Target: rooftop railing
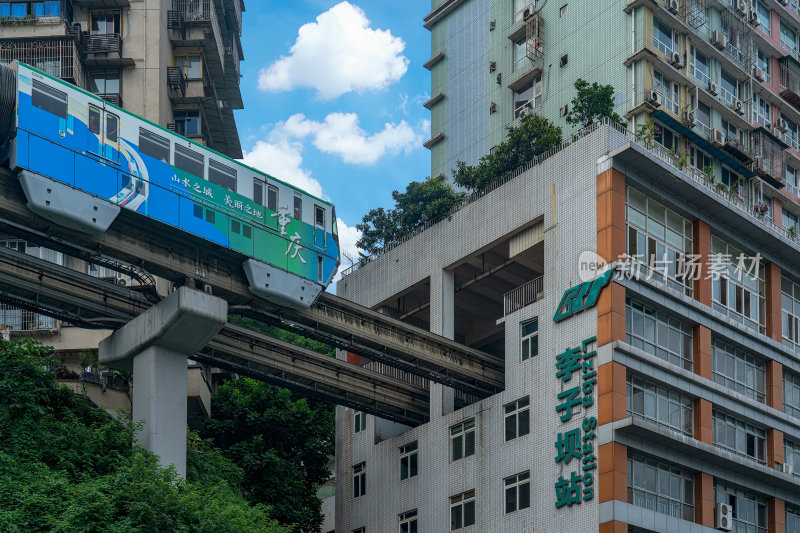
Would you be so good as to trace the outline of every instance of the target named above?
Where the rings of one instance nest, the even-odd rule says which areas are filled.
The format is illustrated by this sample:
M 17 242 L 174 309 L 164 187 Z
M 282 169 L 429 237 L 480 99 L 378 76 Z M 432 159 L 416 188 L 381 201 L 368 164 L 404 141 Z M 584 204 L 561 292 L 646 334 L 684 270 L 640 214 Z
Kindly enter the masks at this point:
M 504 316 L 505 316 L 537 301 L 543 297 L 543 276 L 540 276 L 504 294 L 503 298 L 504 306 Z

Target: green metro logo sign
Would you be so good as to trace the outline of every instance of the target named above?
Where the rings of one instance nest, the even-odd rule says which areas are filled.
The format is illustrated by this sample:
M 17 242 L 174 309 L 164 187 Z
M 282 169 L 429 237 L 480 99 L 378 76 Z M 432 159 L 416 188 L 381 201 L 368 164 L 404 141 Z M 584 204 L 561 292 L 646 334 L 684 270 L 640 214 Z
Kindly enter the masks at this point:
M 563 295 L 553 320 L 554 322 L 558 322 L 591 307 L 596 304 L 600 294 L 603 288 L 608 285 L 611 280 L 614 269 L 610 268 L 593 280 L 584 282 L 567 290 Z

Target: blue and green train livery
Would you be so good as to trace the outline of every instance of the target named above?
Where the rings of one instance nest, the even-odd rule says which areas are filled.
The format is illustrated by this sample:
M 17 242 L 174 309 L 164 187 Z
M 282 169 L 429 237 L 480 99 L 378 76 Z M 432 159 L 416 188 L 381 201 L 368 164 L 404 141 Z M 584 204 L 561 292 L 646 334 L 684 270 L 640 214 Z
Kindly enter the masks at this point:
M 10 169 L 17 170 L 31 210 L 57 223 L 83 232 L 101 234 L 108 228 L 123 207 L 246 255 L 243 266 L 253 293 L 281 305 L 300 308 L 309 306 L 334 277 L 340 263 L 335 206 L 132 114 L 78 88 L 21 63 L 10 64 L 13 75 L 15 95 L 16 114 L 6 145 Z M 7 96 L 9 87 L 0 88 Z

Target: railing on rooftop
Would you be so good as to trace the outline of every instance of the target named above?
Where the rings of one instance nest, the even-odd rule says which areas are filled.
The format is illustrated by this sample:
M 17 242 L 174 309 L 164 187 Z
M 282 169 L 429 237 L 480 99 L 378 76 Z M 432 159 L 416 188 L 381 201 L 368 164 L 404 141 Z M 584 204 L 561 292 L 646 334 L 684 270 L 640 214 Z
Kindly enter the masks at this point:
M 503 298 L 504 306 L 504 316 L 509 314 L 537 301 L 543 297 L 543 276 L 540 276 L 504 294 Z

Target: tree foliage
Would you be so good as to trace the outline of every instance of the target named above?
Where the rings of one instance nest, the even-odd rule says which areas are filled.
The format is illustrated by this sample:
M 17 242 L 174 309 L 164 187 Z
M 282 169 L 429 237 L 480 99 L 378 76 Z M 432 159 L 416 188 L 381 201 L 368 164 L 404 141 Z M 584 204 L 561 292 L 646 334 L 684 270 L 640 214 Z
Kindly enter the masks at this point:
M 574 84 L 577 94 L 571 102 L 566 119 L 569 124 L 586 127 L 600 119 L 606 117 L 618 123 L 623 124 L 623 120 L 614 110 L 614 87 L 610 85 L 601 85 L 596 82 L 591 84 L 579 77 Z
M 160 531 L 193 532 L 254 531 L 266 533 L 288 533 L 289 529 L 279 526 L 270 516 L 269 508 L 261 504 L 250 504 L 244 499 L 241 484 L 245 478 L 243 470 L 205 442 L 191 435 L 187 456 L 187 479 L 181 480 L 172 468 L 160 468 L 155 456 L 134 443 L 135 426 L 124 417 L 113 417 L 57 383 L 51 368 L 56 362 L 48 357 L 53 351 L 29 340 L 7 343 L 0 341 L 0 530 L 14 532 L 121 532 Z
M 290 331 L 256 321 L 247 317 L 233 316 L 230 319 L 231 323 L 235 324 L 268 336 L 311 350 L 327 355 L 331 357 L 335 357 L 335 348 L 324 343 L 311 339 Z
M 228 382 L 219 387 L 214 395 L 212 417 L 207 421 L 204 435 L 212 439 L 226 457 L 243 467 L 245 494 L 250 501 L 269 505 L 275 518 L 284 524 L 297 524 L 295 532 L 317 532 L 322 521 L 321 504 L 315 490 L 331 476 L 327 467 L 329 456 L 334 453 L 334 416 L 330 406 L 296 398 L 287 390 L 247 378 L 240 378 Z

